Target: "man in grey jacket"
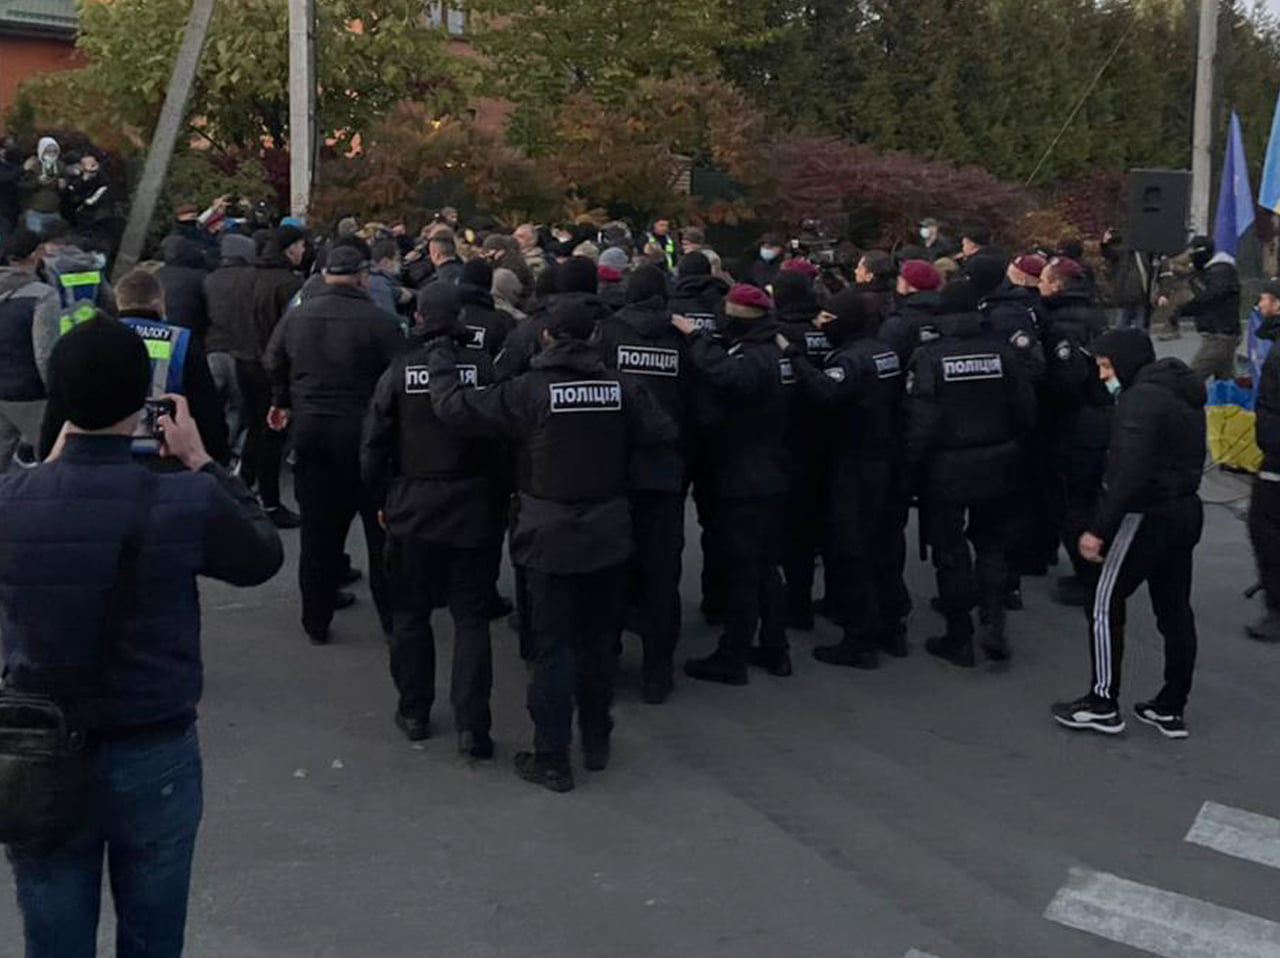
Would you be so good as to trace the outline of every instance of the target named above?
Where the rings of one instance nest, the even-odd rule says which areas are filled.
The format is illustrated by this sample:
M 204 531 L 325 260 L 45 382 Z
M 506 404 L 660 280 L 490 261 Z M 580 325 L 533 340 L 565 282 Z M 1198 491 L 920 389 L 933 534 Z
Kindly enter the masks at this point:
M 8 237 L 3 248 L 3 262 L 8 264 L 0 267 L 0 473 L 8 470 L 21 443 L 33 448 L 37 445 L 45 405 L 49 357 L 59 336 L 60 303 L 56 290 L 37 279 L 41 256 L 41 241 L 34 233 L 20 228 Z

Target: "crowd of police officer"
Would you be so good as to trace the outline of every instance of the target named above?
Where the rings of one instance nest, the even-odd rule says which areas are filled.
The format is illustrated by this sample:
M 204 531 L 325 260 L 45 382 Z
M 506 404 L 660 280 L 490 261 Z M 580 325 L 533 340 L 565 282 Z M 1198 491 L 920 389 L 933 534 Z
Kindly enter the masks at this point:
M 691 491 L 702 533 L 702 614 L 723 629 L 715 652 L 682 665 L 689 678 L 740 686 L 756 667 L 781 678 L 792 674 L 787 629 L 812 629 L 815 608 L 841 627 L 842 640 L 813 650 L 821 663 L 866 669 L 908 654 L 906 621 L 913 604 L 904 583 L 909 510 L 918 504 L 922 546 L 932 555 L 945 631 L 926 642 L 927 651 L 961 667 L 975 666 L 978 648 L 1000 663 L 1012 656 L 1005 615 L 1021 605 L 1019 575 L 1045 573 L 1064 541 L 1071 556 L 1102 481 L 1111 397 L 1086 346 L 1105 328 L 1084 267 L 1072 260 L 976 250 L 948 283 L 929 261 L 867 253 L 846 290 L 830 296 L 804 262 L 783 263 L 767 287 L 730 283 L 700 251 L 683 256 L 674 272 L 649 263 L 628 272 L 620 307 L 597 295 L 602 270 L 580 255 L 548 267 L 528 317 L 491 331 L 469 321 L 457 285 L 439 280 L 422 288 L 406 350 L 392 322 L 366 299 L 369 261 L 356 242 L 331 249 L 322 279 L 276 329 L 264 358 L 274 388 L 272 426 L 293 425 L 302 520 L 303 625 L 315 643 L 327 643 L 349 521 L 361 514 L 372 556 L 385 555 L 388 580 L 373 583 L 399 698 L 395 722 L 411 741 L 429 737 L 436 673 L 432 612 L 447 607 L 454 621 L 451 700 L 460 753 L 490 759 L 491 615 L 504 538 L 515 573 L 516 625 L 529 674 L 526 703 L 535 726 L 533 749 L 515 757 L 520 776 L 560 792 L 574 787 L 570 753 L 575 709 L 584 765 L 598 771 L 609 763 L 613 688 L 624 629 L 643 639 L 643 698 L 660 705 L 674 689 L 686 499 Z M 1092 569 L 1083 560 L 1063 586 L 1066 602 L 1083 603 Z M 826 585 L 820 605 L 812 597 L 818 563 Z

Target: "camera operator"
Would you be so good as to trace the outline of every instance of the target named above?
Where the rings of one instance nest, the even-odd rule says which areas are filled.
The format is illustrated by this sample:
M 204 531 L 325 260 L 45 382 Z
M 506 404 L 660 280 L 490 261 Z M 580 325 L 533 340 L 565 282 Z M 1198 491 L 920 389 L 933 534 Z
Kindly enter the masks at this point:
M 8 734 L 0 738 L 0 816 L 16 881 L 28 955 L 94 955 L 105 853 L 116 911 L 119 954 L 177 958 L 182 951 L 192 857 L 202 810 L 202 770 L 195 719 L 202 686 L 197 575 L 241 586 L 261 585 L 279 570 L 284 557 L 276 531 L 243 485 L 210 459 L 181 396 L 169 396 L 173 414 L 162 419 L 164 453 L 187 469 L 161 476 L 133 461 L 129 448 L 152 377 L 146 346 L 128 326 L 99 315 L 61 338 L 50 360 L 50 391 L 69 419 L 48 463 L 0 478 L 0 607 L 7 686 L 0 696 L 0 721 Z M 17 696 L 58 708 L 85 743 L 53 771 L 21 752 L 23 714 Z M 33 774 L 53 788 L 39 812 L 15 798 Z

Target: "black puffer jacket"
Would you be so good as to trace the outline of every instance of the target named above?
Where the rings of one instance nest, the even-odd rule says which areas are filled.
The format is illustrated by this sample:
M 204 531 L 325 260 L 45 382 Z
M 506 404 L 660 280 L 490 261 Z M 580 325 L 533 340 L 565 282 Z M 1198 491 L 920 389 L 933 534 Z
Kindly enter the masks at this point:
M 196 242 L 174 234 L 163 241 L 162 250 L 165 265 L 158 270 L 156 275 L 164 290 L 166 320 L 171 324 L 189 329 L 201 340 L 208 331 L 210 320 L 204 285 L 207 274 L 204 249 Z
M 1197 271 L 1190 279 L 1194 297 L 1179 309 L 1179 315 L 1194 317 L 1197 332 L 1224 335 L 1238 335 L 1240 331 L 1241 292 L 1238 273 L 1234 262 L 1220 254 L 1212 259 L 1203 271 Z
M 1206 457 L 1205 385 L 1183 361 L 1171 357 L 1156 361 L 1146 338 L 1129 336 L 1129 340 L 1145 342 L 1147 354 L 1136 361 L 1146 363 L 1137 368 L 1134 359 L 1112 352 L 1111 359 L 1124 388 L 1115 409 L 1105 480 L 1095 519 L 1090 528 L 1091 533 L 1108 542 L 1113 538 L 1126 514 L 1156 512 L 1178 501 L 1197 497 Z

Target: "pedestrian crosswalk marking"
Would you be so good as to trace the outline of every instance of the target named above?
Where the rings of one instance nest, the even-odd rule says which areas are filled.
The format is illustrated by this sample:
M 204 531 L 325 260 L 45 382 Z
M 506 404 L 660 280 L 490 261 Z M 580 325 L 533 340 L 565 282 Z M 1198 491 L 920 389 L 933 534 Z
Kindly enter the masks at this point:
M 1200 845 L 1234 857 L 1280 869 L 1280 820 L 1213 802 L 1205 802 L 1185 838 L 1187 842 Z
M 1060 924 L 1167 958 L 1276 958 L 1280 953 L 1280 924 L 1194 898 L 1129 881 L 1114 875 L 1076 867 L 1044 913 L 1045 917 Z

